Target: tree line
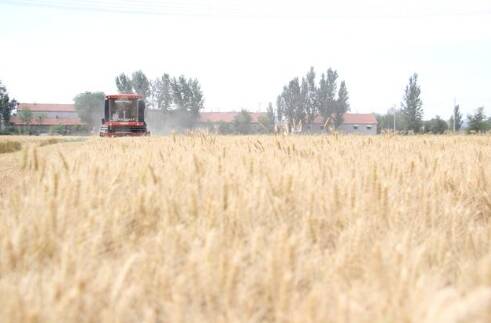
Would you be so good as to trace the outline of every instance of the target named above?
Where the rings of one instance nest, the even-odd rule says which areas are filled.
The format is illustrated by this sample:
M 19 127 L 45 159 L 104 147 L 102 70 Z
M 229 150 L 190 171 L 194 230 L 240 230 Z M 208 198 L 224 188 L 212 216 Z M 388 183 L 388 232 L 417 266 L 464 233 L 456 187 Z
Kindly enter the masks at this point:
M 123 72 L 115 78 L 116 86 L 120 93 L 138 93 L 143 97 L 148 106 L 152 109 L 160 111 L 163 115 L 163 119 L 165 123 L 184 128 L 191 128 L 199 118 L 199 113 L 204 107 L 204 96 L 198 79 L 187 78 L 183 75 L 171 78 L 169 74 L 165 74 L 153 80 L 149 80 L 143 72 L 140 70 L 134 72 L 130 77 Z
M 420 97 L 421 93 L 421 88 L 418 83 L 418 75 L 414 74 L 409 78 L 409 82 L 405 89 L 403 98 L 400 109 L 392 108 L 385 114 L 377 114 L 378 128 L 379 132 L 390 131 L 397 131 L 401 133 L 425 133 L 442 134 L 449 130 L 458 132 L 463 128 L 464 122 L 463 116 L 460 110 L 460 105 L 455 104 L 451 116 L 447 121 L 438 116 L 429 120 L 423 121 L 423 103 Z M 488 119 L 484 113 L 484 108 L 480 107 L 472 114 L 467 115 L 467 126 L 466 131 L 469 133 L 479 133 L 491 130 L 491 117 Z
M 285 124 L 288 132 L 310 130 L 313 122 L 317 118 L 322 118 L 322 125 L 331 125 L 336 128 L 343 123 L 343 114 L 350 110 L 348 89 L 344 80 L 339 82 L 339 76 L 337 71 L 329 68 L 326 73 L 322 73 L 318 84 L 316 81 L 316 72 L 312 66 L 303 78 L 296 77 L 283 87 L 282 92 L 277 96 L 276 105 L 276 109 L 274 115 L 278 122 Z
M 244 134 L 256 132 L 269 133 L 274 131 L 276 125 L 282 124 L 290 130 L 308 131 L 314 122 L 320 120 L 325 127 L 336 128 L 343 123 L 343 114 L 350 110 L 349 98 L 346 82 L 339 79 L 338 72 L 330 68 L 323 74 L 317 83 L 315 70 L 312 66 L 303 78 L 296 77 L 286 84 L 277 98 L 275 108 L 270 102 L 265 114 L 258 119 L 258 127 L 252 127 L 250 115 L 244 110 L 239 113 L 232 123 L 218 123 L 219 133 L 233 133 Z M 179 128 L 193 128 L 204 105 L 204 97 L 199 80 L 183 76 L 175 77 L 165 74 L 153 80 L 149 80 L 141 70 L 128 75 L 123 72 L 115 77 L 115 85 L 120 93 L 138 93 L 143 97 L 151 113 L 148 120 L 158 127 L 163 125 L 172 129 Z M 404 94 L 399 109 L 394 107 L 384 114 L 376 114 L 379 132 L 396 130 L 401 133 L 429 133 L 440 134 L 449 131 L 460 131 L 464 126 L 464 118 L 460 110 L 460 106 L 456 104 L 449 119 L 445 120 L 438 116 L 429 120 L 423 120 L 424 113 L 420 87 L 417 74 L 412 74 L 404 90 Z M 103 116 L 103 107 L 105 95 L 103 92 L 83 92 L 74 98 L 76 109 L 82 121 L 92 129 L 97 129 Z M 0 80 L 0 132 L 15 132 L 10 123 L 11 116 L 18 102 L 10 98 L 5 85 Z M 467 115 L 466 131 L 470 133 L 479 133 L 491 130 L 491 117 L 485 116 L 484 107 L 479 107 L 474 113 Z M 16 116 L 26 123 L 34 118 L 30 111 L 24 111 Z
M 142 96 L 149 110 L 146 110 L 151 117 L 146 119 L 153 123 L 154 127 L 190 128 L 194 126 L 199 117 L 199 113 L 204 107 L 204 96 L 198 79 L 187 78 L 183 75 L 176 77 L 172 77 L 167 73 L 151 81 L 140 69 L 129 75 L 122 73 L 115 77 L 115 84 L 119 93 L 136 93 Z M 103 116 L 103 110 L 105 94 L 102 92 L 86 92 L 78 94 L 74 99 L 76 109 L 79 114 L 82 121 L 86 123 L 92 128 L 98 127 Z

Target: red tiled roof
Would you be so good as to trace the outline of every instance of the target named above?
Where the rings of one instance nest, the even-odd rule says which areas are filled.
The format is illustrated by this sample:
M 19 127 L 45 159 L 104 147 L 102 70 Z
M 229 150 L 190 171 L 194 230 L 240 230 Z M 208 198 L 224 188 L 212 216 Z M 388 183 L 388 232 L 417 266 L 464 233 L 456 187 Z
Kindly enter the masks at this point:
M 74 104 L 48 104 L 28 103 L 20 103 L 18 107 L 18 110 L 30 110 L 36 112 L 76 112 Z
M 228 122 L 233 122 L 234 118 L 240 113 L 238 112 L 200 112 L 200 119 L 197 121 L 201 123 L 205 123 L 209 122 L 212 123 L 223 122 L 230 123 Z M 266 113 L 256 112 L 250 112 L 251 118 L 251 122 L 253 123 L 257 123 L 260 116 L 265 114 Z
M 349 113 L 345 113 L 343 117 L 343 123 L 346 124 L 377 124 L 377 121 L 374 114 L 369 114 Z
M 66 125 L 68 126 L 83 125 L 83 124 L 79 118 L 44 118 L 40 119 L 35 117 L 33 117 L 31 123 L 29 124 L 34 125 L 52 126 L 59 125 Z M 25 125 L 25 123 L 17 116 L 13 117 L 12 117 L 10 121 L 15 125 Z
M 376 124 L 378 123 L 376 119 L 374 114 L 369 114 L 349 113 L 345 113 L 343 116 L 343 124 Z M 314 123 L 323 123 L 323 121 L 322 117 L 318 116 L 314 121 Z

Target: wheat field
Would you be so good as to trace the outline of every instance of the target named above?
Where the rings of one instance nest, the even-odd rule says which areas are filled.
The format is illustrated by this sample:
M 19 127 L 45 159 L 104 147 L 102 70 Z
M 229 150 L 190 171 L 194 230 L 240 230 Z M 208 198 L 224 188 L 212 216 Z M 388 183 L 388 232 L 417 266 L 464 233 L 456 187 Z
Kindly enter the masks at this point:
M 263 136 L 233 137 L 194 134 L 132 139 L 108 139 L 92 138 L 82 142 L 53 142 L 49 145 L 24 145 L 20 151 L 0 155 L 0 322 L 478 322 L 491 322 L 491 136 L 289 136 Z

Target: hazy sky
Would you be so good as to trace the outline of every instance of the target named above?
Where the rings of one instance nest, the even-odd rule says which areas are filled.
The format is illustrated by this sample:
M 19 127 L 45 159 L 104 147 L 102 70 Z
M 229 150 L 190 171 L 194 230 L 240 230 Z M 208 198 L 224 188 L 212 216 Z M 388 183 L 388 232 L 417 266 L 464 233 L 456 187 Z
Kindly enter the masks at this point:
M 245 108 L 251 111 L 263 110 L 269 101 L 273 102 L 285 83 L 294 77 L 304 75 L 312 65 L 319 74 L 332 66 L 347 83 L 353 112 L 384 112 L 393 105 L 399 106 L 408 77 L 414 72 L 419 73 L 426 119 L 438 114 L 448 119 L 455 97 L 465 113 L 483 105 L 491 115 L 491 0 L 414 0 L 410 1 L 388 0 L 365 1 L 277 0 L 201 0 L 146 0 L 142 1 L 122 0 L 0 0 L 0 78 L 12 95 L 22 102 L 44 102 L 69 103 L 78 92 L 88 91 L 115 92 L 114 78 L 119 73 L 142 69 L 151 79 L 165 73 L 199 78 L 204 91 L 206 110 L 223 111 Z M 73 6 L 84 10 L 70 10 Z

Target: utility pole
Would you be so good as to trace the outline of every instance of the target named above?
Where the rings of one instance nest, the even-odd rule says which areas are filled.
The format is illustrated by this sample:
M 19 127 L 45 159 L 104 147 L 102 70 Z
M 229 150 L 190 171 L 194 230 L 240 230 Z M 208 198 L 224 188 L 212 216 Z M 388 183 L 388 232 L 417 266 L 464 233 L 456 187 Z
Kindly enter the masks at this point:
M 456 98 L 454 98 L 453 116 L 453 131 L 455 134 L 456 130 L 456 108 L 455 110 L 456 106 Z

